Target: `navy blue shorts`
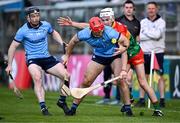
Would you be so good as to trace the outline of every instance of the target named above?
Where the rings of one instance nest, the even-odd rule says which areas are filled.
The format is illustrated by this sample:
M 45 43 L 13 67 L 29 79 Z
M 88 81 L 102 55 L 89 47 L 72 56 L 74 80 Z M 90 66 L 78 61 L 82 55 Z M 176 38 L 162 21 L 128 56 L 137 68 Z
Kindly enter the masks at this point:
M 160 70 L 158 70 L 158 73 L 161 75 L 165 74 L 164 73 L 163 65 L 164 59 L 164 53 L 157 53 L 155 54 L 160 68 Z M 145 64 L 144 62 L 145 68 L 145 72 L 146 74 L 150 74 L 150 68 L 151 54 L 144 54 L 144 56 Z
M 114 60 L 114 59 L 119 58 L 121 58 L 121 55 L 117 55 L 112 57 L 104 57 L 98 56 L 93 54 L 92 59 L 94 61 L 98 63 L 106 66 L 106 65 L 110 65 Z
M 31 64 L 35 64 L 39 66 L 44 70 L 45 70 L 45 71 L 59 63 L 59 61 L 52 56 L 49 57 L 45 58 L 43 58 L 29 59 L 27 62 L 27 66 L 29 66 Z

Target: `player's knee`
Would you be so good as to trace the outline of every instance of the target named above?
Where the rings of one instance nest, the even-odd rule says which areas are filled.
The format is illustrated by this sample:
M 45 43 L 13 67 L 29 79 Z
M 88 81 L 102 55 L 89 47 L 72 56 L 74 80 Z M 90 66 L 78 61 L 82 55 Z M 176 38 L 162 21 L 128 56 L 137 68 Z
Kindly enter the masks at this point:
M 41 84 L 41 82 L 42 80 L 40 75 L 35 75 L 33 78 L 34 84 Z
M 157 81 L 160 82 L 165 82 L 165 79 L 163 77 L 159 77 L 161 78 Z
M 92 83 L 91 80 L 87 77 L 86 76 L 82 85 L 82 87 L 87 87 L 91 86 Z
M 90 87 L 91 84 L 89 83 L 82 83 L 82 88 Z
M 143 85 L 147 83 L 147 81 L 146 76 L 138 76 L 138 80 L 140 85 Z
M 91 77 L 86 73 L 85 73 L 83 85 L 84 87 L 88 87 L 91 86 L 91 85 L 93 81 Z
M 130 82 L 132 81 L 132 76 L 127 76 L 127 81 Z
M 145 88 L 148 84 L 145 82 L 139 82 L 139 83 L 142 88 Z
M 70 78 L 70 74 L 67 72 L 65 72 L 64 78 L 69 80 Z
M 126 80 L 120 80 L 120 88 L 124 89 L 128 88 L 128 86 L 126 82 L 124 81 Z

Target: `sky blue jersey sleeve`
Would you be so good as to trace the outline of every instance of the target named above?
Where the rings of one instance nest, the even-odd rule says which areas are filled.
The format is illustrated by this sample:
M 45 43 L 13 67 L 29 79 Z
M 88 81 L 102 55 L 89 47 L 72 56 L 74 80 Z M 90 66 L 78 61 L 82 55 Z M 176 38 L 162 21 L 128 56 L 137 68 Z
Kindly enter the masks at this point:
M 89 27 L 86 28 L 82 30 L 77 33 L 77 38 L 78 36 L 79 41 L 83 41 L 88 39 L 89 38 L 90 38 L 91 33 L 89 29 Z
M 48 28 L 48 32 L 50 35 L 53 31 L 54 30 L 52 26 L 49 22 L 46 22 L 46 24 Z
M 22 28 L 20 28 L 16 33 L 15 38 L 14 36 L 14 40 L 20 43 L 23 41 L 24 37 L 24 32 Z

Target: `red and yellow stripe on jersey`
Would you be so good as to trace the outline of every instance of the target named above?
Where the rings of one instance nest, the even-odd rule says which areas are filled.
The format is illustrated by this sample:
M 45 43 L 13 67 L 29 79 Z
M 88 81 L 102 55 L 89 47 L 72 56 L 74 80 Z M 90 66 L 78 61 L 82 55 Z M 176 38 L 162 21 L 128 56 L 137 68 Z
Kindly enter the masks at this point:
M 139 64 L 144 63 L 144 56 L 142 51 L 139 45 L 136 40 L 135 40 L 131 34 L 128 30 L 126 26 L 118 22 L 114 21 L 112 27 L 113 28 L 118 32 L 119 32 L 125 36 L 126 36 L 127 40 L 128 38 L 130 42 L 130 45 L 128 49 L 127 50 L 128 59 L 128 63 L 132 65 L 136 65 Z

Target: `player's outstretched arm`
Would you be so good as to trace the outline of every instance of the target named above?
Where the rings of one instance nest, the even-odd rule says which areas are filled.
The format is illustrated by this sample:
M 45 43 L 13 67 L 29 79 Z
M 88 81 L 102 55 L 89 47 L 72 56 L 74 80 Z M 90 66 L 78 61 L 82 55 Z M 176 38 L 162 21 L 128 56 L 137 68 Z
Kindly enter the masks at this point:
M 71 20 L 71 18 L 67 16 L 66 18 L 62 17 L 60 17 L 57 19 L 57 23 L 61 26 L 70 26 L 81 29 L 88 27 L 90 25 L 87 23 L 82 23 L 76 22 Z

